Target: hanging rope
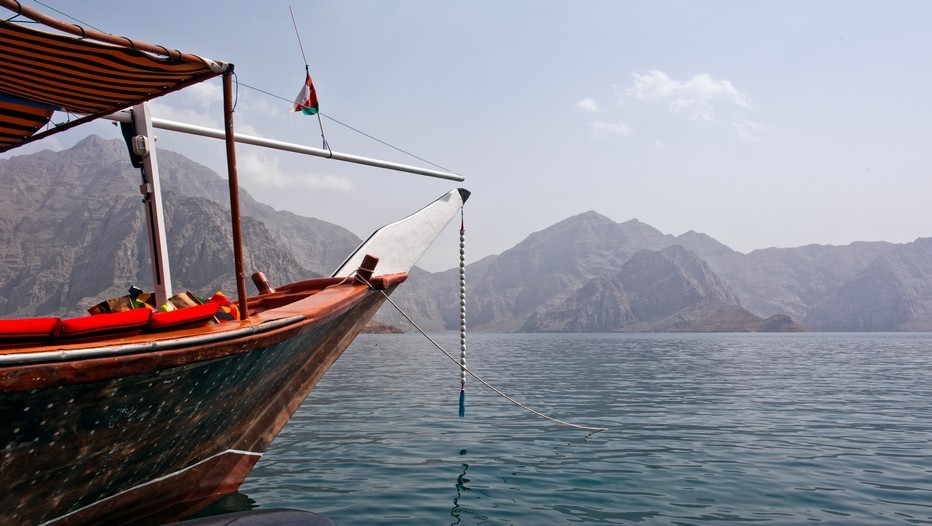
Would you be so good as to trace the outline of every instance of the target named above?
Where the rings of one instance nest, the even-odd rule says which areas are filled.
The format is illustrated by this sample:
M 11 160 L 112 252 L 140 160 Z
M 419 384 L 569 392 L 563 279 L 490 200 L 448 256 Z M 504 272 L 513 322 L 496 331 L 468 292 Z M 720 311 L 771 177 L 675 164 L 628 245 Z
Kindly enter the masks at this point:
M 460 341 L 461 351 L 460 355 L 461 383 L 461 389 L 459 397 L 459 415 L 462 419 L 465 415 L 466 362 L 466 289 L 465 237 L 464 214 L 463 208 L 461 208 L 460 249 Z
M 484 380 L 465 366 L 459 363 L 457 359 L 447 351 L 432 338 L 397 305 L 383 289 L 379 291 L 385 298 L 399 313 L 440 351 L 448 358 L 455 363 L 458 363 L 463 371 L 494 392 L 509 401 L 525 410 L 543 418 L 559 424 L 574 428 L 591 431 L 604 431 L 609 428 L 586 426 L 570 423 L 555 418 L 540 412 L 516 400 Z M 355 277 L 368 286 L 371 290 L 377 290 L 364 278 L 355 273 Z

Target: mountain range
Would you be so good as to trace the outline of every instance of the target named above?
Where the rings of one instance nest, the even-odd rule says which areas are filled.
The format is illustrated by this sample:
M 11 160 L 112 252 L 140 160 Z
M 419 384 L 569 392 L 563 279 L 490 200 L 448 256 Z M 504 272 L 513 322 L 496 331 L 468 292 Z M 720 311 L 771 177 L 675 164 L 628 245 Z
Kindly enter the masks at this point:
M 770 248 L 742 254 L 701 233 L 665 234 L 635 219 L 620 223 L 593 211 L 573 216 L 531 235 L 510 249 L 467 265 L 469 327 L 479 331 L 567 332 L 850 331 L 932 331 L 932 238 L 920 238 L 911 243 L 859 242 L 843 246 L 811 245 L 794 248 Z M 103 299 L 124 294 L 130 285 L 151 283 L 139 172 L 130 166 L 123 142 L 90 136 L 64 152 L 45 151 L 0 160 L 0 318 L 79 314 Z M 228 233 L 227 181 L 207 168 L 171 151 L 158 151 L 174 288 L 208 295 L 218 290 L 233 292 L 232 249 Z M 328 274 L 361 242 L 357 236 L 337 225 L 275 209 L 256 200 L 240 189 L 247 273 L 262 269 L 273 285 Z M 392 299 L 421 326 L 430 330 L 455 330 L 459 323 L 459 269 L 433 273 L 416 268 Z M 401 315 L 387 304 L 377 316 L 379 322 L 406 327 Z

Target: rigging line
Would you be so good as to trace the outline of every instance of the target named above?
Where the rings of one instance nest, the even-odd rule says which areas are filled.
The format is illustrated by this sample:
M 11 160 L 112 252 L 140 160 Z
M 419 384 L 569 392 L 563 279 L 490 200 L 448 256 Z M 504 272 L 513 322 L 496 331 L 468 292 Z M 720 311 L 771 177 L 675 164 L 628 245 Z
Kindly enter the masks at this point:
M 41 5 L 50 10 L 54 11 L 59 14 L 65 17 L 97 31 L 102 33 L 106 33 L 106 32 L 92 25 L 74 17 L 45 3 L 40 0 L 34 0 L 36 3 Z
M 291 103 L 294 101 L 292 99 L 288 99 L 279 95 L 266 91 L 244 83 L 240 81 L 240 85 L 258 92 L 289 103 Z
M 382 144 L 397 151 L 431 165 L 444 171 L 453 172 L 453 171 L 402 149 L 392 145 L 373 136 L 355 128 L 334 118 L 324 114 L 324 116 L 330 120 L 366 137 Z
M 322 112 L 318 112 L 318 114 L 340 125 L 368 138 L 406 155 L 442 170 L 449 172 L 455 172 L 455 171 L 430 161 L 375 137 L 336 119 Z M 241 82 L 239 82 L 239 85 L 266 95 L 290 103 L 294 101 L 284 97 Z
M 9 22 L 17 18 L 22 15 L 22 4 L 18 1 L 20 0 L 15 0 L 17 5 L 18 11 L 16 14 L 9 18 L 4 21 L 5 22 Z
M 238 103 L 239 89 L 239 83 L 238 76 L 235 70 L 232 72 L 234 83 L 234 98 L 232 106 L 232 111 L 236 112 L 235 111 Z
M 559 424 L 579 429 L 591 431 L 605 431 L 609 428 L 586 426 L 570 423 L 555 418 L 540 412 L 516 400 L 487 382 L 472 371 L 463 365 L 461 366 L 459 360 L 444 349 L 432 338 L 416 323 L 386 294 L 384 290 L 380 290 L 381 293 L 392 306 L 439 350 L 448 358 L 459 366 L 472 377 L 502 397 L 516 405 L 536 415 Z M 363 282 L 371 289 L 375 290 L 370 283 L 357 273 L 355 277 Z

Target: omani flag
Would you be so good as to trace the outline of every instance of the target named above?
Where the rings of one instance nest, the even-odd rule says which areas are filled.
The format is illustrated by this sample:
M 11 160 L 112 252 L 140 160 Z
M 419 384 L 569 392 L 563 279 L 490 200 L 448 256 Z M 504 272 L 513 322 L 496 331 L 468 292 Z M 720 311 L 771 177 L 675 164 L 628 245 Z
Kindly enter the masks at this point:
M 307 115 L 314 115 L 318 113 L 319 109 L 319 104 L 316 91 L 309 73 L 307 73 L 305 83 L 295 100 L 291 108 L 292 112 L 300 111 Z

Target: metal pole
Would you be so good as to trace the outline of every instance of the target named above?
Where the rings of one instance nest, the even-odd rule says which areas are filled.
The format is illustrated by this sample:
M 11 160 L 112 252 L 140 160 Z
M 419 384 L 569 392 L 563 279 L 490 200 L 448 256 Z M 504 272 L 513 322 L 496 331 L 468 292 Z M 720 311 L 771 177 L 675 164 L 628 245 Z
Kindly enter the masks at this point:
M 255 136 L 236 134 L 233 139 L 238 143 L 248 144 L 297 153 L 375 167 L 455 181 L 464 181 L 465 177 L 449 172 L 424 168 L 381 160 L 348 154 L 281 141 L 267 139 Z M 201 136 L 220 139 L 226 139 L 225 131 L 174 121 L 152 118 L 153 127 Z M 122 122 L 125 118 L 123 113 L 116 113 L 104 118 Z
M 166 234 L 156 150 L 151 120 L 146 102 L 133 107 L 132 116 L 136 135 L 132 140 L 134 152 L 141 158 L 143 178 L 143 183 L 140 188 L 145 206 L 154 284 L 155 306 L 158 307 L 166 303 L 168 298 L 173 294 L 172 289 Z

